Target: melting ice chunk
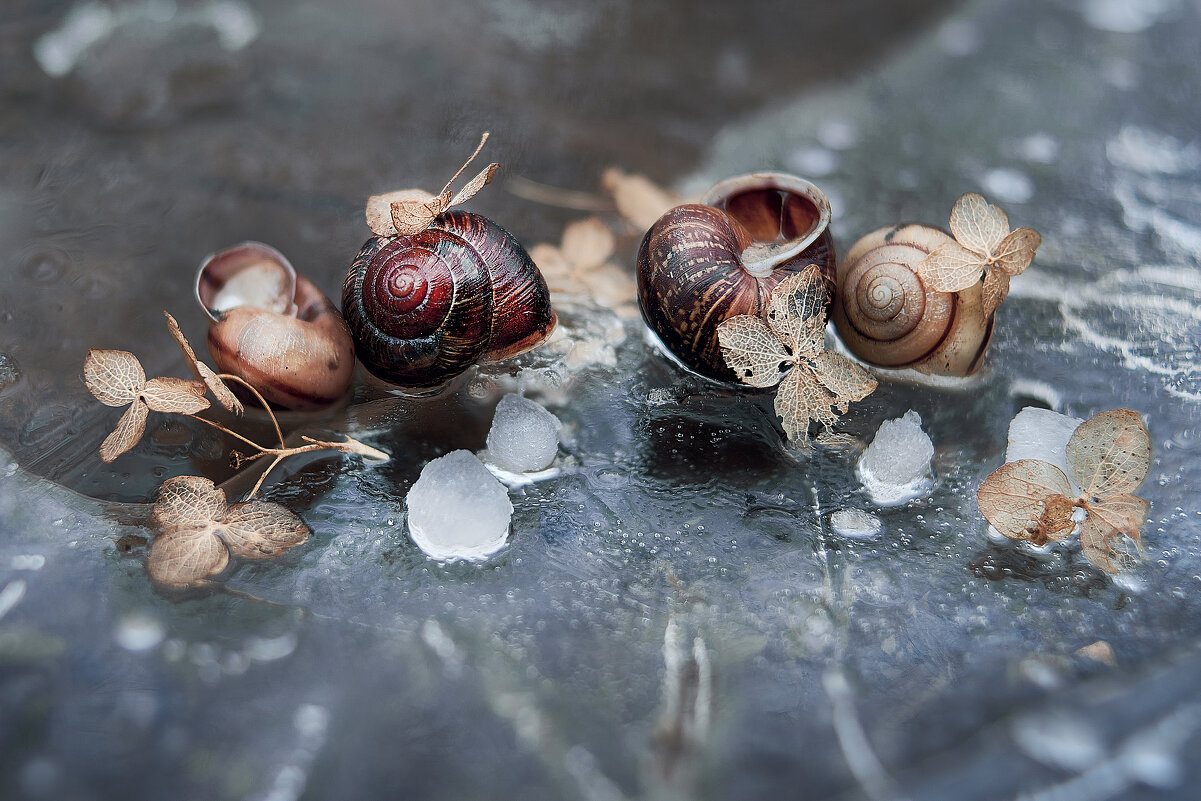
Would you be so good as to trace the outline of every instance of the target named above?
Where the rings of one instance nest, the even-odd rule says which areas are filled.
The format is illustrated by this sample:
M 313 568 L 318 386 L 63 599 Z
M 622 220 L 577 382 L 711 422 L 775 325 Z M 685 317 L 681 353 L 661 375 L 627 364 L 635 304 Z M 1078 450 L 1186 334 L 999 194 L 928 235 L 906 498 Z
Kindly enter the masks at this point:
M 1072 434 L 1083 421 L 1079 419 L 1048 410 L 1035 407 L 1024 407 L 1012 420 L 1009 427 L 1006 461 L 1010 462 L 1025 459 L 1038 459 L 1056 466 L 1071 480 L 1066 461 L 1066 445 Z M 1078 490 L 1073 481 L 1072 488 Z
M 474 454 L 466 450 L 456 450 L 427 464 L 407 494 L 409 536 L 425 554 L 439 561 L 482 561 L 502 548 L 507 541 L 513 508 L 506 491 Z
M 930 464 L 934 451 L 931 439 L 921 428 L 921 419 L 917 412 L 909 410 L 902 418 L 883 421 L 875 437 L 858 462 L 857 475 L 875 502 L 882 506 L 896 505 L 923 495 L 932 485 L 932 473 Z
M 860 510 L 849 509 L 837 511 L 831 514 L 830 519 L 831 527 L 836 534 L 849 539 L 868 540 L 878 537 L 882 531 L 882 522 L 875 516 Z
M 492 425 L 487 437 L 486 443 L 490 459 L 503 469 L 515 472 L 531 472 L 544 469 L 552 463 L 557 453 L 561 423 L 558 418 L 535 402 L 514 394 L 508 394 L 503 397 L 497 405 Z

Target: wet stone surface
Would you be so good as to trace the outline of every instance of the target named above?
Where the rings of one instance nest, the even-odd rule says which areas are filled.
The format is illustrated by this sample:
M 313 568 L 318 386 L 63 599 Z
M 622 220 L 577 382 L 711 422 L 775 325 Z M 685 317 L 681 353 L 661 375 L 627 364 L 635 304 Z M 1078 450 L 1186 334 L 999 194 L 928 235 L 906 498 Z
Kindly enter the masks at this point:
M 360 0 L 347 5 L 126 2 L 103 7 L 17 1 L 0 15 L 0 259 L 0 792 L 4 797 L 455 798 L 1192 798 L 1201 746 L 1201 585 L 1199 276 L 1198 6 L 1185 0 L 1128 5 L 1101 0 L 825 4 L 811 12 L 766 2 L 712 7 L 614 2 L 563 4 L 553 16 L 529 2 L 397 4 Z M 147 501 L 164 478 L 192 472 L 224 482 L 231 499 L 254 481 L 230 476 L 227 441 L 198 424 L 153 414 L 145 441 L 109 466 L 96 453 L 120 413 L 88 397 L 80 376 L 88 347 L 131 349 L 152 375 L 187 375 L 160 315 L 168 308 L 198 345 L 205 329 L 190 286 L 202 256 L 248 237 L 272 243 L 331 296 L 367 232 L 360 211 L 367 194 L 405 186 L 437 188 L 485 128 L 502 173 L 471 205 L 532 245 L 586 213 L 532 200 L 529 182 L 594 194 L 603 167 L 619 164 L 689 193 L 752 168 L 790 170 L 813 178 L 831 195 L 837 248 L 882 225 L 913 219 L 941 225 L 959 193 L 979 190 L 1044 237 L 1033 267 L 1012 283 L 983 373 L 955 388 L 888 377 L 839 424 L 857 445 L 807 454 L 784 446 L 768 395 L 716 387 L 684 374 L 644 341 L 642 323 L 590 305 L 559 308 L 563 334 L 514 362 L 478 369 L 437 398 L 396 397 L 361 376 L 350 401 L 320 414 L 282 416 L 293 432 L 347 431 L 394 456 L 382 466 L 339 457 L 290 461 L 263 493 L 301 514 L 314 535 L 278 560 L 238 564 L 215 590 L 159 591 L 146 578 Z M 1009 419 L 1031 404 L 1083 419 L 1116 406 L 1141 411 L 1153 444 L 1143 562 L 1115 581 L 1068 548 L 1038 552 L 990 542 L 973 498 L 979 482 L 1004 460 Z M 520 390 L 563 422 L 554 474 L 513 487 L 509 544 L 481 564 L 431 562 L 407 536 L 404 497 L 428 461 L 457 449 L 482 451 L 498 400 Z M 883 421 L 915 409 L 934 444 L 931 492 L 894 508 L 873 504 L 854 473 L 859 452 Z M 840 509 L 871 514 L 879 534 L 830 524 Z M 617 258 L 630 271 L 638 232 L 628 232 Z M 267 420 L 250 413 L 246 430 L 266 436 Z

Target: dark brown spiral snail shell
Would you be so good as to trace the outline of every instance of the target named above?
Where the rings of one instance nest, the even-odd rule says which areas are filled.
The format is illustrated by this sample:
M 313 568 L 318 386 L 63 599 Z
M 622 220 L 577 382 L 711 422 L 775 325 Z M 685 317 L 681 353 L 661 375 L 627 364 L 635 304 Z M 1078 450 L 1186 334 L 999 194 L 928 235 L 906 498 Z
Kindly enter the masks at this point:
M 936 248 L 953 240 L 949 234 L 927 225 L 909 224 L 881 228 L 865 236 L 852 246 L 838 268 L 838 291 L 832 316 L 841 339 L 854 354 L 873 365 L 897 368 L 909 367 L 925 373 L 953 376 L 968 376 L 980 368 L 993 331 L 993 316 L 984 317 L 981 282 L 957 292 L 938 292 L 927 287 L 915 268 Z
M 545 281 L 523 247 L 505 230 L 483 216 L 461 211 L 446 211 L 419 234 L 369 238 L 352 263 L 344 283 L 342 307 L 360 362 L 375 376 L 404 388 L 427 389 L 439 386 L 481 360 L 498 361 L 532 349 L 552 333 L 557 321 Z
M 643 318 L 665 347 L 687 367 L 707 377 L 734 383 L 737 377 L 723 360 L 716 332 L 718 324 L 736 315 L 765 313 L 772 290 L 789 275 L 816 263 L 826 280 L 828 300 L 835 289 L 835 252 L 829 232 L 830 206 L 823 192 L 808 181 L 791 175 L 767 172 L 735 177 L 716 184 L 699 204 L 686 204 L 670 210 L 653 225 L 642 240 L 637 263 L 638 296 Z

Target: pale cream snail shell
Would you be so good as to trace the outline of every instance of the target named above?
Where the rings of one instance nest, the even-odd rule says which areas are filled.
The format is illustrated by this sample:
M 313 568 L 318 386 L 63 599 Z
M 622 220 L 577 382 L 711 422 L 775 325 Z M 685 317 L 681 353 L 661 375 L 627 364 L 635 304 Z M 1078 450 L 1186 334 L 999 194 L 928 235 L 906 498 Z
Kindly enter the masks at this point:
M 984 316 L 981 281 L 959 292 L 939 292 L 928 289 L 914 268 L 939 246 L 954 241 L 948 233 L 925 225 L 911 224 L 881 228 L 863 237 L 852 246 L 837 268 L 837 290 L 832 316 L 838 332 L 848 349 L 865 362 L 889 368 L 912 368 L 925 373 L 953 376 L 968 376 L 979 369 L 991 340 L 994 315 Z

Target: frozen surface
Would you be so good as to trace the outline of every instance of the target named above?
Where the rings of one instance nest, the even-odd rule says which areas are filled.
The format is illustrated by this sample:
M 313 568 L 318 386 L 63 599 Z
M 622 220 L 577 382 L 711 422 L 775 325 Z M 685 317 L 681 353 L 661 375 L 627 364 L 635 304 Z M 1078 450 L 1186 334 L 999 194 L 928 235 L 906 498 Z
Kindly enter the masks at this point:
M 831 514 L 830 523 L 835 534 L 852 539 L 874 539 L 882 533 L 883 527 L 879 518 L 862 510 L 848 509 L 846 510 L 839 510 Z
M 874 502 L 882 506 L 896 505 L 924 494 L 932 484 L 931 460 L 934 454 L 933 441 L 923 430 L 920 414 L 910 409 L 902 417 L 884 421 L 857 463 L 857 474 Z
M 408 533 L 414 542 L 427 556 L 440 561 L 482 561 L 501 549 L 508 538 L 513 508 L 506 491 L 474 454 L 466 450 L 456 450 L 427 464 L 409 490 L 406 499 Z
M 1196 2 L 1108 5 L 1152 10 L 1129 22 L 1079 0 L 948 3 L 556 3 L 554 17 L 527 0 L 327 4 L 256 0 L 257 39 L 232 51 L 206 26 L 175 25 L 116 59 L 139 28 L 118 31 L 58 79 L 36 64 L 34 42 L 63 27 L 73 3 L 14 0 L 0 12 L 0 263 L 0 795 L 6 798 L 419 799 L 828 799 L 832 801 L 1192 801 L 1201 782 L 1201 277 L 1201 116 Z M 335 457 L 288 461 L 263 490 L 304 517 L 314 536 L 280 559 L 236 566 L 217 588 L 176 598 L 145 580 L 146 502 L 163 478 L 191 472 L 223 481 L 232 498 L 250 483 L 230 476 L 228 442 L 203 426 L 153 414 L 143 443 L 107 467 L 95 450 L 121 414 L 88 398 L 79 371 L 88 347 L 132 349 L 152 375 L 189 375 L 160 315 L 168 308 L 197 345 L 206 320 L 190 297 L 199 258 L 246 238 L 269 242 L 331 295 L 365 236 L 361 205 L 368 194 L 411 185 L 437 190 L 485 128 L 501 172 L 471 204 L 529 243 L 558 241 L 566 223 L 599 212 L 620 233 L 615 262 L 630 271 L 640 231 L 621 230 L 595 190 L 600 171 L 614 163 L 689 192 L 745 170 L 815 166 L 834 202 L 836 246 L 892 221 L 942 222 L 962 191 L 1002 191 L 1011 223 L 1038 228 L 1044 245 L 999 312 L 985 369 L 969 384 L 917 385 L 889 375 L 839 423 L 852 445 L 802 454 L 782 441 L 769 395 L 696 382 L 645 345 L 640 323 L 595 306 L 558 307 L 562 333 L 520 360 L 474 371 L 441 397 L 411 399 L 361 381 L 345 406 L 284 419 L 290 437 L 345 431 L 393 454 L 383 466 Z M 1010 419 L 1032 404 L 1079 418 L 1126 406 L 1144 414 L 1154 443 L 1143 563 L 1114 582 L 1067 549 L 1038 555 L 988 540 L 974 490 L 1004 460 Z M 428 462 L 456 449 L 483 450 L 497 400 L 514 391 L 536 398 L 566 426 L 556 476 L 515 488 L 509 542 L 481 565 L 429 559 L 406 535 L 404 498 Z M 911 407 L 936 444 L 930 492 L 899 507 L 872 506 L 854 474 L 859 444 Z M 885 532 L 867 541 L 837 534 L 833 512 L 869 510 Z M 270 438 L 264 419 L 250 412 L 239 424 Z
M 541 471 L 551 465 L 558 451 L 561 423 L 558 418 L 534 401 L 515 394 L 507 394 L 498 402 L 493 420 L 486 439 L 489 458 L 503 469 L 519 473 Z

